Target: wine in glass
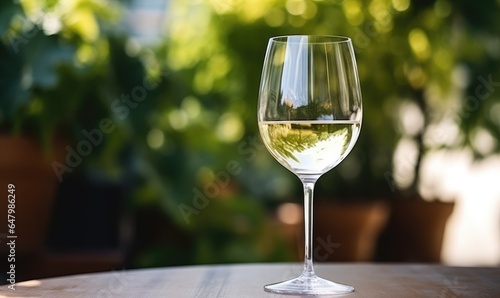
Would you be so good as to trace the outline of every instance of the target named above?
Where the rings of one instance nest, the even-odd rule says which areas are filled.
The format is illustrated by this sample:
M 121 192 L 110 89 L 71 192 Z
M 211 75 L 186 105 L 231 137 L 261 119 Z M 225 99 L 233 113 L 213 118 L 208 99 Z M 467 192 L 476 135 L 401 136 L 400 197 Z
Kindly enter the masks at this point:
M 320 176 L 336 166 L 349 154 L 359 136 L 362 118 L 362 102 L 356 63 L 352 44 L 350 38 L 338 36 L 313 36 L 294 35 L 270 38 L 262 72 L 258 104 L 258 122 L 260 134 L 267 149 L 278 162 L 297 176 L 303 182 L 304 192 L 305 256 L 303 273 L 298 277 L 290 280 L 264 286 L 265 291 L 283 294 L 344 294 L 354 291 L 354 287 L 322 279 L 315 274 L 313 266 L 313 188 Z

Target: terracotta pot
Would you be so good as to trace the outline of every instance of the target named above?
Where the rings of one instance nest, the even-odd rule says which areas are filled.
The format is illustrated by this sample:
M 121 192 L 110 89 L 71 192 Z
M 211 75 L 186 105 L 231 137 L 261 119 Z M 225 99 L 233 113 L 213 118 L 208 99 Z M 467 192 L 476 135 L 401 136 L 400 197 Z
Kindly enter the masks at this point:
M 413 200 L 400 200 L 393 202 L 391 217 L 385 231 L 383 232 L 378 250 L 377 256 L 378 261 L 399 262 L 440 262 L 443 238 L 446 224 L 454 208 L 454 203 L 450 202 L 430 201 L 426 201 L 419 199 Z
M 50 153 L 44 153 L 37 142 L 31 138 L 26 137 L 0 136 L 0 184 L 2 196 L 0 207 L 1 218 L 6 218 L 8 205 L 7 198 L 7 186 L 12 183 L 15 187 L 15 216 L 16 254 L 32 255 L 39 254 L 44 248 L 53 202 L 58 181 L 51 167 L 52 158 Z M 10 235 L 6 223 L 0 224 L 0 230 L 2 234 Z M 1 245 L 1 251 L 6 252 L 6 245 Z
M 340 203 L 332 202 L 320 202 L 314 205 L 314 219 L 313 236 L 314 242 L 313 255 L 315 262 L 328 262 L 335 261 L 350 262 L 354 261 L 363 262 L 372 261 L 376 248 L 379 235 L 383 229 L 389 216 L 390 209 L 386 203 L 378 201 L 371 202 Z M 280 224 L 280 229 L 283 233 L 294 250 L 296 261 L 302 261 L 304 256 L 304 229 L 303 222 L 293 225 Z
M 375 201 L 373 202 L 345 203 L 322 203 L 315 206 L 315 228 L 314 236 L 316 248 L 314 252 L 314 256 L 317 261 L 334 261 L 365 262 L 372 261 L 375 253 L 378 238 L 386 223 L 389 216 L 389 207 L 383 202 Z

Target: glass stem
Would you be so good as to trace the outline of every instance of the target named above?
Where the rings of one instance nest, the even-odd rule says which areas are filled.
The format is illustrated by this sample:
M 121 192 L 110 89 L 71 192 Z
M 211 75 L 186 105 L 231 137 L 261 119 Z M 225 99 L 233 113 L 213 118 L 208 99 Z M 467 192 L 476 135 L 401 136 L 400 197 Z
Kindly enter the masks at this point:
M 305 239 L 305 247 L 304 268 L 302 276 L 307 277 L 314 277 L 315 275 L 313 264 L 313 194 L 315 183 L 315 179 L 314 181 L 310 181 L 303 179 L 304 193 L 304 217 Z

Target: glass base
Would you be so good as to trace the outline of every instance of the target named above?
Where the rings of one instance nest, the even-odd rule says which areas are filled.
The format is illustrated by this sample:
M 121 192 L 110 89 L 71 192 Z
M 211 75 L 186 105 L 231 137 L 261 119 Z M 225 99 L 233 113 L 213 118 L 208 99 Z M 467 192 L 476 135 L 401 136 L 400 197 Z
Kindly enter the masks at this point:
M 308 277 L 302 275 L 299 277 L 285 281 L 264 286 L 264 291 L 279 294 L 302 295 L 334 295 L 347 294 L 353 292 L 354 288 L 351 286 L 338 283 L 326 280 L 315 275 Z

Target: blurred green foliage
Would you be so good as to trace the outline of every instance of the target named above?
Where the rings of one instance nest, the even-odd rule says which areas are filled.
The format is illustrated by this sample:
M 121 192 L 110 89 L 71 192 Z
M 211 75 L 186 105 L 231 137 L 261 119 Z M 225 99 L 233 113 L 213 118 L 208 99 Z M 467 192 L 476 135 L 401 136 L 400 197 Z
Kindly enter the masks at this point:
M 78 170 L 93 169 L 118 179 L 131 174 L 134 182 L 130 187 L 130 210 L 154 207 L 170 219 L 171 241 L 153 243 L 139 249 L 137 265 L 284 260 L 289 258 L 288 250 L 268 221 L 270 210 L 282 201 L 301 200 L 300 182 L 271 158 L 260 143 L 256 120 L 256 107 L 261 68 L 268 39 L 272 36 L 290 34 L 329 34 L 350 36 L 353 40 L 358 63 L 365 111 L 361 135 L 354 150 L 344 162 L 319 180 L 316 195 L 318 199 L 374 199 L 394 196 L 392 181 L 394 151 L 401 138 L 410 139 L 419 149 L 419 157 L 411 163 L 418 178 L 420 160 L 428 150 L 469 146 L 479 157 L 498 152 L 500 135 L 500 98 L 498 90 L 500 78 L 500 25 L 498 1 L 396 0 L 226 0 L 192 1 L 172 0 L 165 14 L 165 34 L 157 44 L 144 46 L 122 29 L 124 6 L 121 2 L 89 0 L 59 1 L 24 0 L 18 4 L 9 1 L 0 3 L 0 98 L 1 102 L 0 131 L 35 135 L 48 144 L 53 136 L 63 136 L 74 146 L 83 139 L 82 130 L 96 129 L 103 118 L 111 118 L 118 129 L 108 135 Z M 406 115 L 402 112 L 409 105 L 423 119 L 405 126 Z M 488 150 L 476 145 L 477 134 L 488 135 L 493 144 Z M 444 123 L 460 129 L 455 139 L 447 141 Z M 124 100 L 137 93 L 137 86 L 147 90 L 142 100 Z M 412 185 L 398 186 L 416 191 L 418 179 L 414 179 Z M 126 163 L 119 159 L 127 151 Z M 483 80 L 494 82 L 484 88 Z M 478 85 L 483 98 L 478 99 Z
M 353 40 L 357 57 L 364 102 L 364 118 L 362 132 L 355 149 L 343 163 L 320 179 L 317 189 L 318 197 L 363 198 L 394 196 L 393 179 L 393 154 L 397 144 L 403 138 L 409 139 L 418 147 L 419 157 L 402 160 L 415 170 L 414 176 L 419 177 L 420 162 L 426 151 L 442 148 L 469 146 L 479 156 L 499 151 L 499 144 L 495 141 L 489 152 L 480 152 L 473 141 L 478 131 L 485 133 L 493 140 L 499 140 L 498 90 L 490 90 L 487 99 L 474 99 L 476 90 L 481 83 L 477 78 L 499 78 L 499 20 L 495 17 L 500 11 L 496 1 L 484 1 L 478 4 L 465 1 L 353 0 L 309 1 L 303 0 L 245 1 L 216 0 L 204 2 L 173 1 L 168 16 L 168 29 L 165 53 L 168 66 L 177 73 L 179 90 L 170 96 L 195 98 L 206 109 L 236 116 L 244 125 L 244 135 L 257 135 L 255 112 L 262 60 L 269 37 L 288 34 L 333 34 L 350 36 Z M 413 131 L 409 131 L 404 125 L 406 115 L 401 112 L 408 105 L 415 108 L 414 113 L 421 114 L 421 123 L 411 123 Z M 445 123 L 452 123 L 452 127 L 459 127 L 461 132 L 453 141 L 446 141 L 447 130 L 440 128 Z M 301 190 L 292 186 L 288 192 L 277 193 L 267 188 L 267 195 L 273 197 L 288 196 Z M 394 185 L 416 193 L 419 179 L 414 179 L 411 185 Z M 259 176 L 265 174 L 272 166 L 263 160 Z M 246 190 L 252 192 L 253 185 Z

